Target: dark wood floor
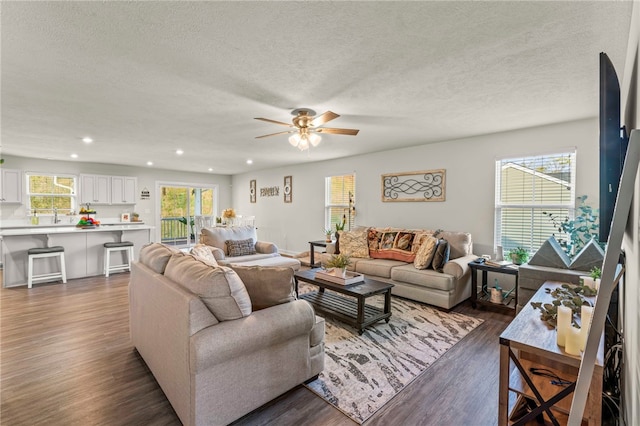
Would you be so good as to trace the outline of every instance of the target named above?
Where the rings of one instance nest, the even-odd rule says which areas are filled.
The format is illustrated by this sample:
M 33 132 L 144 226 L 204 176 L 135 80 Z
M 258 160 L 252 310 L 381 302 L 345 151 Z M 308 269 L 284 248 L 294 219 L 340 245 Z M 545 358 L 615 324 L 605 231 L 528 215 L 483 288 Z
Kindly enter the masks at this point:
M 0 375 L 0 425 L 149 425 L 180 425 L 179 420 L 150 372 L 129 341 L 128 328 L 128 273 L 110 276 L 71 280 L 66 284 L 37 284 L 30 290 L 25 287 L 0 290 Z M 499 352 L 498 337 L 512 317 L 482 310 L 475 310 L 466 303 L 454 310 L 482 318 L 486 321 L 450 350 L 366 423 L 370 425 L 497 425 Z M 298 387 L 237 421 L 236 425 L 354 425 L 350 419 L 305 388 Z

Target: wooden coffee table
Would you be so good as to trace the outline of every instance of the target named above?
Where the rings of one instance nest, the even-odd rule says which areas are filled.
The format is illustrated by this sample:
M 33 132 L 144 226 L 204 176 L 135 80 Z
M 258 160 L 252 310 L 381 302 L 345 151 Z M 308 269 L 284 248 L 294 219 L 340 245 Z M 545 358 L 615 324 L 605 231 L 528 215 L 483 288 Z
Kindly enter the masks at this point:
M 381 320 L 389 322 L 391 315 L 391 288 L 395 285 L 366 278 L 361 282 L 346 286 L 315 278 L 316 268 L 311 270 L 299 271 L 295 273 L 295 290 L 298 295 L 298 281 L 302 281 L 319 287 L 318 291 L 302 294 L 298 298 L 310 302 L 318 314 L 334 318 L 355 327 L 360 335 L 364 332 L 364 328 Z M 379 294 L 383 294 L 385 298 L 383 310 L 365 303 L 366 298 Z M 325 292 L 326 288 L 340 294 Z

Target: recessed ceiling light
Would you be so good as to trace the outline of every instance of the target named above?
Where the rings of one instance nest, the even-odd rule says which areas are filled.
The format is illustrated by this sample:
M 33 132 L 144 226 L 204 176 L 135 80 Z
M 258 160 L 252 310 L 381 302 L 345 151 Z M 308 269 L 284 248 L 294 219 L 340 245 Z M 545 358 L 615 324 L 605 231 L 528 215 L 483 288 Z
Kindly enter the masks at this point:
M 211 168 L 208 168 L 208 171 L 211 172 L 213 171 L 213 168 L 209 167 Z
M 250 165 L 251 164 L 253 164 L 253 160 L 249 159 L 245 162 Z
M 153 162 L 151 161 L 147 161 L 147 166 L 153 166 Z
M 92 143 L 93 141 L 94 140 L 90 137 L 86 137 L 82 138 L 82 140 L 83 142 L 89 144 L 87 143 Z
M 176 152 L 177 155 L 181 155 L 185 152 L 181 149 L 177 149 Z
M 73 158 L 78 158 L 78 154 L 73 153 L 73 154 L 70 155 L 72 159 Z

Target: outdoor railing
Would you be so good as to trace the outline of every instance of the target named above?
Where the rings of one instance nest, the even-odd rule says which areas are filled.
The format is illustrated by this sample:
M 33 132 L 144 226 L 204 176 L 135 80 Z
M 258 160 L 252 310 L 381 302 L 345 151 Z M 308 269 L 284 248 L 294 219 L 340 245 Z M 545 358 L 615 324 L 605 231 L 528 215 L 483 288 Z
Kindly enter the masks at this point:
M 161 219 L 161 239 L 162 243 L 171 244 L 189 244 L 191 235 L 191 231 L 188 231 L 187 225 L 180 220 L 185 220 L 181 217 L 166 217 Z

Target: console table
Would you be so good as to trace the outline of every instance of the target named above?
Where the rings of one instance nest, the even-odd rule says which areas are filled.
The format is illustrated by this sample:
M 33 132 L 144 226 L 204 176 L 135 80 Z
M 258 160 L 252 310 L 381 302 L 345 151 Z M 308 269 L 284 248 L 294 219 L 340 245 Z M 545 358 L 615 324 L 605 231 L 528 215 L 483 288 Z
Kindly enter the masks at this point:
M 557 333 L 540 319 L 540 311 L 535 309 L 528 303 L 520 312 L 500 336 L 499 416 L 498 421 L 499 426 L 514 425 L 524 425 L 538 418 L 555 425 L 566 424 L 571 406 L 572 398 L 582 357 L 567 354 L 562 347 L 557 345 Z M 583 418 L 589 426 L 595 426 L 601 423 L 604 338 L 600 338 L 600 345 Z M 531 299 L 536 302 L 551 303 L 554 299 L 545 289 L 555 289 L 563 283 L 546 281 Z M 510 404 L 509 395 L 512 391 L 518 397 Z M 563 380 L 559 386 L 552 376 Z M 511 362 L 516 365 L 511 372 Z M 536 370 L 544 375 L 533 374 Z

